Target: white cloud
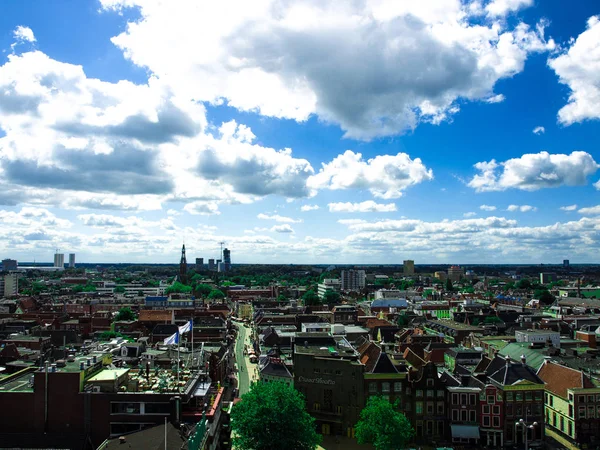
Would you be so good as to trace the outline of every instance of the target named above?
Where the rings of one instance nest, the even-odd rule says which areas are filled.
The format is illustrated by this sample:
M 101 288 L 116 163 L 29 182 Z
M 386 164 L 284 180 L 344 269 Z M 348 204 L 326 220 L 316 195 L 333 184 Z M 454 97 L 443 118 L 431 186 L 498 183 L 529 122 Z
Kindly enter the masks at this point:
M 289 224 L 285 223 L 287 224 L 277 225 L 273 226 L 270 230 L 270 231 L 280 233 L 293 233 L 294 231 L 292 227 Z
M 321 208 L 317 205 L 304 205 L 299 209 L 303 212 L 311 211 L 320 209 Z
M 328 163 L 323 163 L 319 172 L 309 178 L 307 182 L 309 187 L 315 189 L 328 189 L 335 190 L 352 188 L 359 189 L 368 189 L 375 197 L 387 199 L 397 198 L 402 195 L 402 191 L 412 185 L 433 179 L 433 173 L 431 169 L 427 169 L 419 158 L 411 159 L 409 155 L 402 153 L 395 155 L 380 155 L 365 161 L 360 153 L 355 153 L 348 149 L 344 154 L 338 156 Z
M 504 101 L 505 100 L 505 96 L 502 94 L 497 94 L 499 95 L 494 95 L 483 100 L 487 103 L 493 104 L 496 103 L 500 103 Z
M 582 208 L 578 210 L 579 213 L 585 215 L 600 215 L 600 205 L 596 205 L 598 206 L 588 207 Z
M 493 17 L 504 16 L 517 11 L 524 8 L 529 7 L 533 5 L 533 0 L 493 0 L 486 5 L 485 9 L 488 15 Z
M 545 132 L 545 128 L 542 126 L 538 126 L 533 129 L 533 133 L 537 135 L 544 134 Z
M 17 43 L 27 42 L 32 43 L 37 42 L 33 32 L 30 27 L 22 26 L 17 26 L 13 32 L 13 36 Z M 11 45 L 14 51 L 15 44 Z
M 341 219 L 337 221 L 337 222 L 344 225 L 352 225 L 364 223 L 366 223 L 368 222 L 362 219 Z
M 484 205 L 486 204 L 482 205 L 479 208 L 484 211 L 495 211 L 497 209 L 496 206 L 488 205 Z
M 219 215 L 220 213 L 217 202 L 195 201 L 188 203 L 183 207 L 185 211 L 193 215 Z
M 560 210 L 567 211 L 575 211 L 577 208 L 577 204 L 572 204 L 574 205 L 563 206 L 559 208 Z
M 225 0 L 218 2 L 198 2 L 194 0 L 178 0 L 176 8 L 169 2 L 139 0 L 101 0 L 105 10 L 133 7 L 139 9 L 139 18 L 112 40 L 133 63 L 148 70 L 177 91 L 197 100 L 219 104 L 223 102 L 240 110 L 257 112 L 263 115 L 305 121 L 314 113 L 325 121 L 339 124 L 349 137 L 367 140 L 379 136 L 395 135 L 414 128 L 421 122 L 440 123 L 458 112 L 460 102 L 494 98 L 494 88 L 498 80 L 509 78 L 522 71 L 529 54 L 554 48 L 554 42 L 543 37 L 543 23 L 534 29 L 521 22 L 508 23 L 503 16 L 529 4 L 531 0 L 496 0 L 486 6 L 488 21 L 481 21 L 482 9 L 456 0 L 421 1 L 376 1 L 352 2 L 291 0 L 283 2 L 272 0 L 252 4 L 241 0 Z
M 471 218 L 476 216 L 478 214 L 475 212 L 467 212 L 463 214 L 463 217 L 467 218 Z
M 517 211 L 524 212 L 532 212 L 537 210 L 537 208 L 530 205 L 516 205 L 512 204 L 507 207 L 507 211 L 513 212 Z
M 259 219 L 266 220 L 272 220 L 281 223 L 299 223 L 303 221 L 299 219 L 294 219 L 289 217 L 281 216 L 276 214 L 274 215 L 269 215 L 261 213 L 257 215 L 258 220 Z
M 552 154 L 544 151 L 536 154 L 526 154 L 519 158 L 514 158 L 498 164 L 495 160 L 487 162 L 479 162 L 474 166 L 481 174 L 475 175 L 467 184 L 478 192 L 489 191 L 500 191 L 512 188 L 531 191 L 549 187 L 586 185 L 588 177 L 595 173 L 600 167 L 589 153 L 579 151 L 575 151 L 570 154 Z
M 600 16 L 591 16 L 587 22 L 587 29 L 578 36 L 567 51 L 556 57 L 548 59 L 548 64 L 557 74 L 560 82 L 568 86 L 570 90 L 569 100 L 567 104 L 558 111 L 558 119 L 560 123 L 568 125 L 590 119 L 600 119 Z
M 330 212 L 338 212 L 353 213 L 358 212 L 362 213 L 371 212 L 392 212 L 397 210 L 395 203 L 379 204 L 371 200 L 358 203 L 344 202 L 333 203 L 329 203 L 328 206 Z

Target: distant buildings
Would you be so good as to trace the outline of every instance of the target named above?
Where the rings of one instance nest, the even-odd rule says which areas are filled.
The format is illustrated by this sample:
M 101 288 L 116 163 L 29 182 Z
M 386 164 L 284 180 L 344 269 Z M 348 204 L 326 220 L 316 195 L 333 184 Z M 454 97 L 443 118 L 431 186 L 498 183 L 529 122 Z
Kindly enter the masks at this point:
M 364 289 L 366 281 L 366 274 L 364 270 L 341 270 L 341 291 L 359 291 Z
M 69 268 L 75 268 L 75 255 L 74 253 L 70 253 L 69 256 Z
M 550 341 L 555 348 L 560 348 L 560 333 L 556 331 L 546 330 L 530 329 L 532 330 L 515 331 L 516 342 L 524 342 L 532 344 L 540 343 L 539 344 L 545 345 L 547 341 Z
M 324 279 L 323 282 L 318 284 L 318 296 L 322 299 L 324 298 L 325 294 L 328 290 L 339 292 L 342 285 L 341 280 L 337 279 Z
M 556 273 L 544 272 L 539 274 L 540 278 L 540 284 L 548 284 L 552 282 L 557 280 L 557 276 Z
M 8 274 L 3 277 L 3 291 L 4 297 L 12 297 L 18 295 L 18 274 L 14 272 Z
M 461 280 L 464 276 L 464 268 L 456 265 L 455 266 L 451 266 L 448 270 L 448 279 L 449 279 L 453 282 L 457 282 Z
M 214 271 L 216 268 L 215 264 L 215 260 L 211 258 L 212 259 L 208 259 L 208 270 L 210 271 Z
M 54 267 L 57 268 L 64 268 L 64 254 L 63 254 L 58 253 L 54 254 Z
M 2 270 L 4 271 L 8 271 L 17 270 L 18 266 L 17 260 L 9 259 L 5 259 L 3 260 L 2 261 Z
M 563 260 L 563 268 L 568 269 L 570 266 L 570 261 L 568 259 L 564 259 L 566 260 Z
M 446 272 L 442 271 L 437 271 L 434 273 L 434 277 L 442 282 L 445 282 L 447 278 L 447 276 Z
M 202 258 L 197 258 L 196 257 L 195 262 L 196 269 L 203 269 L 204 265 L 204 259 Z
M 225 248 L 223 250 L 223 271 L 227 272 L 231 270 L 231 252 L 229 249 Z
M 414 275 L 415 272 L 414 267 L 414 261 L 412 260 L 404 260 L 403 263 L 403 272 L 404 276 L 407 276 Z

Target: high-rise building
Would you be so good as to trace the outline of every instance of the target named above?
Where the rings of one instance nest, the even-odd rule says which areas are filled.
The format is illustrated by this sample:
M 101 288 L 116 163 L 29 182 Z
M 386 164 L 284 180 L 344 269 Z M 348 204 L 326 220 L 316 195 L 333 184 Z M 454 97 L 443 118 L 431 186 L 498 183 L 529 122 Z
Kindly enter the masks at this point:
M 179 272 L 179 281 L 184 284 L 187 284 L 187 261 L 186 257 L 185 244 L 182 245 Z
M 18 273 L 12 273 L 8 274 L 4 276 L 4 291 L 3 293 L 5 297 L 10 297 L 18 295 Z
M 210 271 L 214 271 L 216 268 L 215 264 L 215 260 L 211 258 L 212 259 L 208 259 L 208 270 Z
M 453 282 L 458 282 L 464 275 L 464 268 L 461 267 L 456 265 L 455 266 L 451 266 L 448 270 L 448 279 L 449 279 Z
M 54 254 L 54 267 L 57 268 L 64 268 L 64 254 L 63 254 L 58 253 Z
M 203 269 L 204 263 L 204 262 L 203 258 L 196 258 L 195 263 L 196 269 Z
M 75 255 L 74 253 L 70 253 L 69 256 L 69 268 L 75 268 Z
M 341 291 L 358 291 L 365 288 L 366 280 L 366 274 L 364 270 L 359 270 L 352 269 L 348 270 L 341 270 Z
M 223 271 L 227 272 L 231 270 L 231 253 L 229 249 L 225 248 L 223 250 Z
M 18 265 L 17 260 L 9 259 L 5 259 L 3 260 L 2 261 L 2 270 L 5 271 L 17 270 L 18 269 Z
M 563 260 L 563 267 L 567 269 L 570 267 L 570 261 L 568 259 L 564 259 L 566 260 Z
M 414 275 L 415 271 L 414 270 L 414 260 L 404 260 L 403 263 L 403 274 L 406 276 Z

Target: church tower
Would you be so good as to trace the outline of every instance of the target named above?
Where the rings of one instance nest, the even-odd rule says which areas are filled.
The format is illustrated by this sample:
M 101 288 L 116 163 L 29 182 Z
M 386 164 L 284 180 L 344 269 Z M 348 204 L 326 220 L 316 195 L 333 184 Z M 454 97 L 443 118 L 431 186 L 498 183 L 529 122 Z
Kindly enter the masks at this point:
M 187 284 L 187 263 L 185 249 L 185 244 L 183 244 L 182 249 L 180 264 L 179 271 L 179 281 L 183 284 Z

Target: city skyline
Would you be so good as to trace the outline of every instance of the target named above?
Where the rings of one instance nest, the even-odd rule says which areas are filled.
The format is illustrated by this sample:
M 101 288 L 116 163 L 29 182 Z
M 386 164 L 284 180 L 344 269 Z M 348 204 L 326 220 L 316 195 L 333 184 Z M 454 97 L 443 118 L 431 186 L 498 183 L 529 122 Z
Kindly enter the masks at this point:
M 77 255 L 77 263 L 177 263 L 182 242 L 186 242 L 190 263 L 198 257 L 219 259 L 221 241 L 232 253 L 232 263 L 394 264 L 410 258 L 418 264 L 484 264 L 595 263 L 600 249 L 600 77 L 600 13 L 594 1 L 581 1 L 567 8 L 558 0 L 394 2 L 369 0 L 362 2 L 222 2 L 212 4 L 178 0 L 176 8 L 151 0 L 93 0 L 82 2 L 35 2 L 35 6 L 4 2 L 0 8 L 0 228 L 2 258 L 51 262 L 56 247 Z

